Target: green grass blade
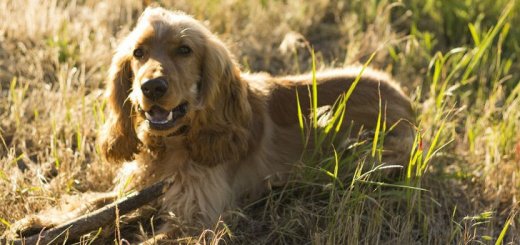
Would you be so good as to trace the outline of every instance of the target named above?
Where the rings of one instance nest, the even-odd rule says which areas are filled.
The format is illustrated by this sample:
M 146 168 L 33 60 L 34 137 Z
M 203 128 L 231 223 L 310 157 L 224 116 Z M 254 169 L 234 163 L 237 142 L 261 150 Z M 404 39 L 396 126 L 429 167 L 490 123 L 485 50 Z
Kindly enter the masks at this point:
M 6 220 L 0 217 L 0 223 L 4 224 L 7 228 L 10 228 L 11 226 L 11 224 Z
M 476 29 L 475 24 L 474 26 L 471 22 L 468 26 L 470 32 L 474 42 L 475 42 L 475 46 L 479 46 L 480 44 L 480 38 L 478 34 L 478 31 Z
M 501 245 L 503 242 L 503 240 L 509 228 L 509 227 L 514 219 L 515 215 L 516 217 L 516 211 L 506 222 L 503 228 L 500 233 L 499 238 L 498 236 L 496 243 L 495 241 L 495 245 Z
M 502 13 L 495 27 L 491 31 L 483 40 L 478 46 L 477 44 L 477 50 L 476 54 L 472 57 L 471 61 L 462 77 L 461 82 L 462 84 L 466 84 L 468 78 L 473 71 L 476 66 L 480 61 L 485 52 L 489 47 L 494 39 L 501 30 L 509 16 L 512 10 L 515 5 L 515 1 L 511 1 L 505 8 Z
M 297 107 L 297 113 L 299 126 L 301 133 L 302 141 L 304 141 L 305 137 L 305 133 L 304 118 L 302 110 L 299 96 L 297 88 L 296 90 L 295 88 Z
M 375 157 L 376 150 L 377 148 L 380 131 L 381 124 L 382 108 L 382 103 L 381 98 L 380 87 L 379 89 L 380 84 L 378 84 L 379 106 L 378 116 L 376 125 L 375 129 L 373 142 L 371 155 L 373 156 L 371 157 Z
M 318 119 L 317 115 L 318 101 L 317 79 L 316 78 L 316 60 L 314 51 L 312 48 L 311 52 L 312 60 L 312 100 L 313 120 L 313 127 L 316 128 L 318 127 Z

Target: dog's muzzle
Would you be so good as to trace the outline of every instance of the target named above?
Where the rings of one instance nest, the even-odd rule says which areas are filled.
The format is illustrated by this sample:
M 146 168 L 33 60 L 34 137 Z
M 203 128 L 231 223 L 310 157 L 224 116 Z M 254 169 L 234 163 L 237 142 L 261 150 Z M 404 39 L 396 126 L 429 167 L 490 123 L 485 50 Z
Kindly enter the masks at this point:
M 150 110 L 146 111 L 142 111 L 146 120 L 149 124 L 150 128 L 156 130 L 167 130 L 173 128 L 176 124 L 177 120 L 185 116 L 187 112 L 188 107 L 188 103 L 186 102 L 181 104 L 173 109 L 169 111 L 162 108 L 158 106 L 152 106 Z

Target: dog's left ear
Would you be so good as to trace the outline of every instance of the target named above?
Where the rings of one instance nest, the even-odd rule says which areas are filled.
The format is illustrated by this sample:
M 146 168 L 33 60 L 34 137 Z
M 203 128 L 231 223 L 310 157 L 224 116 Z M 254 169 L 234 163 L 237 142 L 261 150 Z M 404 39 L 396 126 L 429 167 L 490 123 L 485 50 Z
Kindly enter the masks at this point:
M 196 111 L 197 115 L 191 128 L 187 135 L 187 145 L 192 159 L 200 164 L 212 166 L 229 161 L 237 161 L 247 155 L 250 126 L 252 118 L 251 107 L 248 101 L 247 84 L 240 78 L 240 70 L 233 60 L 232 56 L 223 43 L 212 35 L 206 39 L 205 51 L 202 64 L 202 77 L 200 84 L 199 105 L 201 109 Z

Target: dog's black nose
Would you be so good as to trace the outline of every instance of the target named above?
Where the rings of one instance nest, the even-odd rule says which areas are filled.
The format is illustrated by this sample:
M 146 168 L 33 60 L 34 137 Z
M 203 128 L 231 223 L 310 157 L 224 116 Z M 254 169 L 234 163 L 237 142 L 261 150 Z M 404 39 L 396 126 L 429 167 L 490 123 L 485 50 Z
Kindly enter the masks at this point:
M 160 98 L 166 93 L 168 86 L 167 82 L 164 79 L 158 78 L 154 79 L 151 79 L 145 82 L 141 85 L 141 89 L 144 95 L 148 98 L 152 100 L 156 100 Z

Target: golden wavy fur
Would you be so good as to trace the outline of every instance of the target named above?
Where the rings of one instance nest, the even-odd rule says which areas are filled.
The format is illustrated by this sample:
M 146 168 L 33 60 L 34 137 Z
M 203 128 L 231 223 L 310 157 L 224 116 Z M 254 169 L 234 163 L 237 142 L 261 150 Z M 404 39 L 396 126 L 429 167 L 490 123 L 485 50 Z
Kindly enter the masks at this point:
M 121 170 L 115 182 L 114 194 L 123 190 L 140 189 L 167 177 L 175 183 L 156 204 L 158 216 L 174 214 L 185 222 L 203 227 L 210 227 L 227 209 L 256 198 L 264 192 L 268 183 L 282 183 L 304 151 L 297 113 L 296 90 L 305 115 L 312 115 L 308 92 L 312 75 L 272 77 L 267 74 L 250 74 L 242 73 L 226 46 L 202 24 L 186 14 L 148 7 L 140 18 L 136 27 L 121 44 L 113 57 L 107 85 L 109 111 L 106 125 L 98 137 L 103 154 L 109 162 L 122 163 Z M 384 73 L 367 68 L 350 98 L 342 128 L 357 132 L 362 127 L 368 130 L 374 129 L 380 109 L 380 99 L 384 106 L 387 125 L 397 125 L 385 136 L 383 161 L 400 164 L 406 163 L 414 138 L 414 114 L 409 100 L 395 83 Z M 319 72 L 317 76 L 319 108 L 333 105 L 337 99 L 346 92 L 362 68 L 351 67 Z M 91 194 L 86 198 L 92 200 L 80 208 L 66 214 L 58 209 L 26 218 L 17 224 L 16 228 L 53 226 L 109 201 L 107 192 L 96 198 Z M 166 224 L 156 232 L 168 235 L 172 229 Z M 66 208 L 80 206 L 81 197 Z

